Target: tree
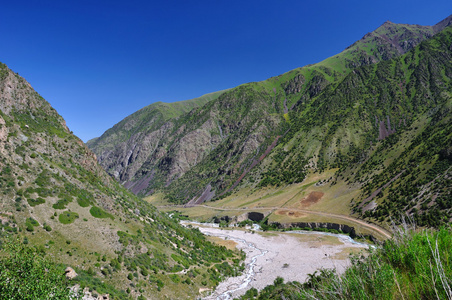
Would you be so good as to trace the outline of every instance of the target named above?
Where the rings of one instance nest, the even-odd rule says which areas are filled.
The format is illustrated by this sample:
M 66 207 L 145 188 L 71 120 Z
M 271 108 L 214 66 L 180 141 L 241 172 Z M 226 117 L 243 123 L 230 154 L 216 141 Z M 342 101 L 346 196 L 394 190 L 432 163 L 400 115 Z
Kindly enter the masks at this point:
M 69 290 L 69 281 L 64 274 L 64 268 L 49 261 L 36 251 L 36 249 L 27 247 L 21 244 L 17 241 L 7 241 L 3 246 L 3 251 L 6 255 L 0 257 L 0 299 L 31 299 L 58 299 L 67 300 L 80 298 L 78 294 Z

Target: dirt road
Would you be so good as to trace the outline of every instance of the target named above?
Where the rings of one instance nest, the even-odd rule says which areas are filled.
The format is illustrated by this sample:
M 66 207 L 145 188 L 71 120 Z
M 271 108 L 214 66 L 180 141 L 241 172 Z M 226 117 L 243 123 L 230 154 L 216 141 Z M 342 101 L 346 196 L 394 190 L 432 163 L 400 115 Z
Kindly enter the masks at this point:
M 349 216 L 337 214 L 322 212 L 315 211 L 303 209 L 290 208 L 280 207 L 257 207 L 250 209 L 239 208 L 225 207 L 214 207 L 207 205 L 200 204 L 195 207 L 201 207 L 221 211 L 244 211 L 242 212 L 251 211 L 272 211 L 283 209 L 302 213 L 307 214 L 334 218 L 346 220 L 350 222 L 358 224 L 372 231 L 377 232 L 386 238 L 391 238 L 392 236 L 390 232 L 383 228 L 375 224 L 369 223 L 363 220 L 359 219 Z M 167 206 L 157 206 L 157 208 L 166 208 L 170 207 L 179 208 L 185 207 L 181 205 L 169 205 Z

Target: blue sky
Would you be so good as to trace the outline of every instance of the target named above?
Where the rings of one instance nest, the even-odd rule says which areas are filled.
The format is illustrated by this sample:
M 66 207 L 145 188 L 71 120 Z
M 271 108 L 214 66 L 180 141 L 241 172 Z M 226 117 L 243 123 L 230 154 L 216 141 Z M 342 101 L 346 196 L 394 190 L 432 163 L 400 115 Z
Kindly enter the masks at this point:
M 0 60 L 22 76 L 65 118 L 70 129 L 84 141 L 98 136 L 128 115 L 156 101 L 171 102 L 194 98 L 210 92 L 233 87 L 243 83 L 263 80 L 302 66 L 320 61 L 341 51 L 368 32 L 372 31 L 387 20 L 397 23 L 433 25 L 452 13 L 452 1 L 303 1 L 287 0 L 271 1 L 221 0 L 191 1 L 187 0 L 145 1 L 45 1 L 24 1 L 0 1 L 0 35 L 1 39 Z

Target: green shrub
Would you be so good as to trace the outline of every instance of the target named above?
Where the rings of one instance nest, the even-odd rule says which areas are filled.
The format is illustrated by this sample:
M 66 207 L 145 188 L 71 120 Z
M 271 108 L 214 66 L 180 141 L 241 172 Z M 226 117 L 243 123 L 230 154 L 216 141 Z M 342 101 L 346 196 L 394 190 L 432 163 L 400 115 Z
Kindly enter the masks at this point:
M 39 223 L 37 221 L 30 217 L 31 218 L 27 218 L 26 220 L 25 227 L 26 225 L 26 230 L 31 232 L 34 231 L 34 227 L 37 226 L 39 226 Z
M 90 213 L 93 217 L 100 218 L 109 218 L 113 220 L 114 220 L 114 217 L 110 214 L 106 212 L 100 208 L 95 206 L 94 206 L 90 209 Z
M 0 299 L 9 299 L 13 300 L 26 299 L 59 299 L 63 300 L 76 299 L 80 299 L 80 295 L 74 294 L 71 295 L 68 291 L 70 285 L 68 280 L 64 277 L 64 270 L 62 266 L 59 266 L 45 259 L 32 248 L 27 248 L 16 241 L 7 241 L 4 246 L 3 255 L 0 256 Z
M 180 277 L 176 274 L 170 274 L 169 276 L 171 280 L 175 283 L 179 283 L 180 281 Z
M 77 191 L 77 203 L 82 207 L 87 207 L 93 204 L 94 203 L 94 199 L 93 195 L 89 192 L 83 189 L 81 189 Z
M 27 201 L 29 204 L 29 205 L 33 207 L 38 205 L 41 204 L 45 203 L 45 199 L 39 197 L 36 199 L 27 199 Z
M 75 219 L 79 218 L 79 215 L 77 213 L 73 212 L 64 212 L 59 215 L 59 221 L 63 224 L 69 224 L 74 222 L 75 220 Z
M 66 209 L 66 207 L 71 201 L 72 203 L 72 197 L 70 196 L 63 196 L 63 198 L 57 201 L 52 207 L 55 209 Z

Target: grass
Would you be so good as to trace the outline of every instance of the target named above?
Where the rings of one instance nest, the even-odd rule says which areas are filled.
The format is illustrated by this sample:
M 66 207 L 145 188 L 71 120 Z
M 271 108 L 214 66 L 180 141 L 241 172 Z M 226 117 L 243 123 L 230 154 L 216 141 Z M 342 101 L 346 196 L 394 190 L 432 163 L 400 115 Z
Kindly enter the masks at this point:
M 28 231 L 34 231 L 34 227 L 37 226 L 39 226 L 39 222 L 38 222 L 34 219 L 30 217 L 31 218 L 27 218 L 25 224 L 27 232 Z
M 61 199 L 60 199 L 54 204 L 51 206 L 55 209 L 66 209 L 67 205 L 71 202 L 72 202 L 72 197 L 70 196 L 65 196 Z
M 257 211 L 268 215 L 268 222 L 290 223 L 295 222 L 318 222 L 344 224 L 355 228 L 357 234 L 372 235 L 378 239 L 386 239 L 381 234 L 349 219 L 344 219 L 339 216 L 350 216 L 350 203 L 352 198 L 357 196 L 359 189 L 351 189 L 344 181 L 340 180 L 333 186 L 327 183 L 319 186 L 314 185 L 319 182 L 324 182 L 334 175 L 337 169 L 332 169 L 319 173 L 309 173 L 302 183 L 294 184 L 281 187 L 267 187 L 256 190 L 245 188 L 221 200 L 205 203 L 206 206 L 201 206 L 185 208 L 180 206 L 176 207 L 158 207 L 162 211 L 171 211 L 175 209 L 197 221 L 207 221 L 214 217 L 228 216 L 232 217 L 239 216 L 251 211 Z M 320 201 L 307 207 L 301 206 L 300 202 L 312 192 L 320 192 L 324 193 Z M 161 195 L 146 198 L 147 201 L 155 205 L 168 205 Z M 331 213 L 338 216 L 329 216 L 321 213 Z M 308 210 L 300 213 L 299 209 Z
M 82 198 L 77 198 L 77 203 L 82 207 L 87 207 L 92 204 L 91 203 L 89 200 Z
M 4 243 L 0 260 L 0 299 L 7 299 L 80 299 L 79 295 L 69 293 L 68 290 L 71 284 L 64 276 L 64 269 L 63 265 L 58 265 L 47 258 L 43 257 L 42 252 L 38 252 L 37 249 L 32 247 L 28 248 L 21 244 L 18 239 L 9 239 Z
M 227 249 L 232 250 L 236 249 L 237 244 L 238 243 L 232 240 L 226 240 L 218 237 L 212 236 L 207 236 L 207 240 L 217 244 L 221 246 L 225 246 Z

